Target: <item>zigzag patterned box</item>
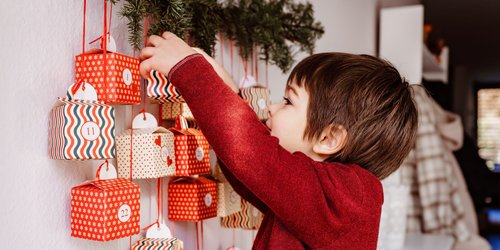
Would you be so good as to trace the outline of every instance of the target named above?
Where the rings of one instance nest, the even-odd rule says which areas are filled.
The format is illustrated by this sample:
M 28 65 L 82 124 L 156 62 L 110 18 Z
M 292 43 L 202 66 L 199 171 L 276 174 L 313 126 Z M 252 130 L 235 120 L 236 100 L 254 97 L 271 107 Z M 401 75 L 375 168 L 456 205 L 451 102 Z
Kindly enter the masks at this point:
M 150 99 L 157 102 L 162 103 L 175 103 L 184 102 L 180 92 L 173 86 L 166 76 L 155 70 L 152 70 L 148 79 L 147 80 L 147 94 Z
M 52 159 L 81 160 L 92 159 L 109 159 L 115 157 L 115 111 L 113 107 L 106 105 L 101 102 L 82 100 L 71 100 L 64 98 L 59 98 L 59 104 L 51 110 L 49 125 L 49 154 Z
M 180 240 L 176 238 L 144 238 L 139 240 L 132 246 L 131 250 L 183 250 L 183 242 Z
M 240 94 L 243 99 L 248 102 L 250 106 L 256 113 L 260 120 L 267 120 L 268 118 L 267 108 L 271 105 L 271 101 L 270 92 L 268 88 L 258 86 L 256 87 L 252 87 L 240 89 Z

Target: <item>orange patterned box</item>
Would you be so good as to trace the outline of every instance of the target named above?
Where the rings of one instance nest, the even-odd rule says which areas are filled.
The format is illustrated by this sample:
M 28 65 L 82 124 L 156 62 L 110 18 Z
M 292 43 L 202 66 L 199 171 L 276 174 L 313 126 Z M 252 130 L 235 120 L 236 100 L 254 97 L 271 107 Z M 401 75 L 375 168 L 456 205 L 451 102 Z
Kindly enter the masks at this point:
M 71 236 L 74 237 L 99 241 L 108 241 L 134 235 L 140 233 L 140 227 L 139 223 L 140 217 L 139 213 L 140 209 L 140 187 L 127 179 L 111 179 L 109 180 L 99 180 L 87 182 L 81 185 L 72 188 L 71 193 Z
M 103 50 L 95 50 L 76 56 L 76 81 L 84 81 L 92 85 L 97 91 L 99 101 L 103 101 L 108 104 L 140 104 L 140 86 L 139 59 L 132 57 L 112 52 L 103 53 Z
M 208 142 L 200 130 L 189 128 L 185 119 L 179 115 L 176 127 L 168 129 L 174 133 L 175 166 L 176 164 L 176 176 L 187 176 L 203 174 L 209 174 L 210 172 L 209 146 Z
M 178 178 L 171 181 L 168 186 L 168 216 L 169 220 L 182 221 L 198 221 L 217 216 L 217 183 L 204 177 L 195 178 L 189 177 L 181 177 L 183 178 Z

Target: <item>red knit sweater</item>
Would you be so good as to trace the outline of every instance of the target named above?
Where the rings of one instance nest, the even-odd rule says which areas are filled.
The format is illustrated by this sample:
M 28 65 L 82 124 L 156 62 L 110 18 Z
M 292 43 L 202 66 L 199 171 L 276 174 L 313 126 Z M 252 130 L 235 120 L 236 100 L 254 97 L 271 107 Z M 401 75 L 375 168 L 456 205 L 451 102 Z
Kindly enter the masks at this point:
M 264 219 L 254 243 L 253 249 L 376 249 L 381 208 L 383 197 L 381 184 L 375 176 L 359 166 L 337 163 L 317 162 L 300 152 L 290 153 L 280 146 L 277 138 L 270 135 L 269 131 L 258 119 L 256 115 L 222 80 L 215 72 L 210 64 L 199 53 L 185 58 L 170 71 L 169 78 L 182 94 L 204 134 L 223 164 L 222 170 L 237 192 L 264 213 Z

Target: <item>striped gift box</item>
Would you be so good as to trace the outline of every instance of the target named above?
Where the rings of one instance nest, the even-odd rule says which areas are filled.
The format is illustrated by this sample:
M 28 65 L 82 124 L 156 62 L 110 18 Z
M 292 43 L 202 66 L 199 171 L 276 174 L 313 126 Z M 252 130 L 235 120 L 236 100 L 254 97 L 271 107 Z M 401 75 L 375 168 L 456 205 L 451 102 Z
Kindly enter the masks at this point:
M 185 102 L 181 95 L 179 91 L 173 86 L 166 76 L 155 70 L 152 70 L 148 79 L 147 80 L 147 89 L 146 89 L 148 97 L 152 100 L 161 103 L 174 103 Z
M 183 250 L 183 242 L 180 240 L 176 238 L 167 238 L 169 239 L 161 238 L 144 238 L 139 240 L 133 245 L 132 246 L 131 250 Z
M 102 50 L 97 50 L 96 53 L 86 53 L 76 56 L 76 68 L 75 77 L 77 82 L 84 81 L 90 84 L 96 89 L 99 101 L 102 101 L 108 104 L 139 104 L 141 100 L 140 97 L 140 87 L 139 59 L 116 53 L 110 52 L 102 53 Z
M 270 92 L 268 88 L 257 86 L 258 87 L 253 87 L 240 89 L 240 94 L 243 99 L 248 102 L 250 106 L 256 113 L 260 120 L 268 120 L 268 115 L 267 108 L 271 105 L 271 101 Z
M 174 141 L 174 136 L 172 132 L 162 127 L 149 128 L 126 130 L 116 137 L 118 176 L 121 178 L 130 178 L 130 162 L 132 153 L 132 179 L 156 178 L 175 175 L 175 164 Z
M 182 178 L 173 179 L 168 186 L 168 219 L 176 221 L 193 221 L 195 222 L 210 218 L 217 216 L 217 191 L 216 182 L 215 182 L 204 177 L 195 178 L 189 177 L 180 177 Z
M 49 124 L 49 154 L 52 159 L 80 160 L 91 159 L 109 159 L 115 157 L 115 112 L 113 107 L 106 105 L 101 102 L 82 100 L 69 100 L 65 98 L 59 98 L 58 105 L 51 110 Z
M 71 236 L 73 237 L 99 241 L 108 241 L 134 235 L 140 233 L 140 227 L 139 222 L 140 218 L 139 214 L 140 210 L 140 187 L 127 179 L 111 179 L 109 180 L 98 180 L 85 183 L 79 186 L 73 187 L 71 191 Z
M 234 228 L 251 229 L 251 230 L 259 228 L 263 218 L 263 214 L 259 210 L 253 206 L 247 201 L 241 199 L 241 211 L 228 216 L 222 217 L 221 220 L 221 226 L 228 228 Z

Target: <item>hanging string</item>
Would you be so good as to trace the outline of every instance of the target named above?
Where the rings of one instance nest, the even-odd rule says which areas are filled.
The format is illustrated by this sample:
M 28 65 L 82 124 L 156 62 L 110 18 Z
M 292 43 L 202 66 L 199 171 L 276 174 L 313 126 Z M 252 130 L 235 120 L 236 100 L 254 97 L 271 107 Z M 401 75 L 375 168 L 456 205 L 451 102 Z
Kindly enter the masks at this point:
M 252 49 L 252 53 L 248 56 L 250 56 L 251 65 L 250 68 L 251 68 L 250 72 L 252 73 L 250 73 L 253 77 L 254 73 L 254 52 Z
M 259 65 L 258 52 L 257 54 L 256 48 L 254 48 L 255 62 L 255 77 L 257 82 L 259 82 L 259 72 L 258 74 Z
M 268 71 L 268 61 L 266 61 L 265 69 L 265 73 L 266 81 L 265 79 L 266 83 L 266 88 L 270 87 L 269 86 Z
M 158 209 L 157 214 L 158 218 L 157 220 L 158 228 L 160 228 L 160 223 L 162 223 L 162 214 L 163 210 L 162 197 L 162 178 L 158 178 L 157 185 L 158 205 L 157 203 Z
M 107 0 L 104 0 L 104 13 L 103 30 L 103 40 L 102 44 L 103 48 L 103 53 L 106 54 L 107 50 Z
M 230 64 L 231 70 L 231 75 L 234 79 L 234 69 L 233 71 L 234 65 L 233 60 L 234 56 L 233 45 L 233 40 L 231 39 L 229 39 L 230 45 L 229 43 L 230 49 L 230 62 L 231 66 Z
M 204 241 L 203 226 L 203 220 L 200 221 L 201 227 L 201 246 L 202 250 L 204 250 Z
M 234 249 L 235 245 L 235 228 L 233 228 L 232 231 L 232 246 Z
M 224 69 L 224 63 L 223 48 L 223 35 L 221 31 L 219 34 L 220 53 L 220 59 L 221 65 Z
M 131 112 L 130 129 L 130 165 L 129 173 L 130 181 L 132 181 L 133 167 L 133 128 L 134 110 L 134 106 L 131 106 Z
M 82 55 L 85 51 L 85 41 L 86 25 L 86 0 L 82 1 L 84 2 L 83 11 L 84 9 L 83 18 L 83 27 L 82 44 Z
M 198 222 L 195 222 L 196 230 L 196 249 L 199 250 L 199 242 L 198 238 L 199 240 L 198 229 Z
M 145 113 L 147 109 L 146 100 L 146 95 L 147 83 L 147 79 L 142 78 L 141 82 L 141 86 L 143 89 L 143 90 L 141 93 L 142 95 L 143 109 Z M 143 39 L 143 43 L 145 47 L 146 46 L 148 37 L 147 32 L 148 34 L 149 26 L 149 19 L 147 16 L 144 21 Z M 145 121 L 145 118 L 144 119 Z
M 100 172 L 102 168 L 103 165 L 106 164 L 106 171 L 109 171 L 109 163 L 107 158 L 104 163 L 101 164 L 98 168 L 96 172 L 96 179 L 99 180 L 100 180 Z

